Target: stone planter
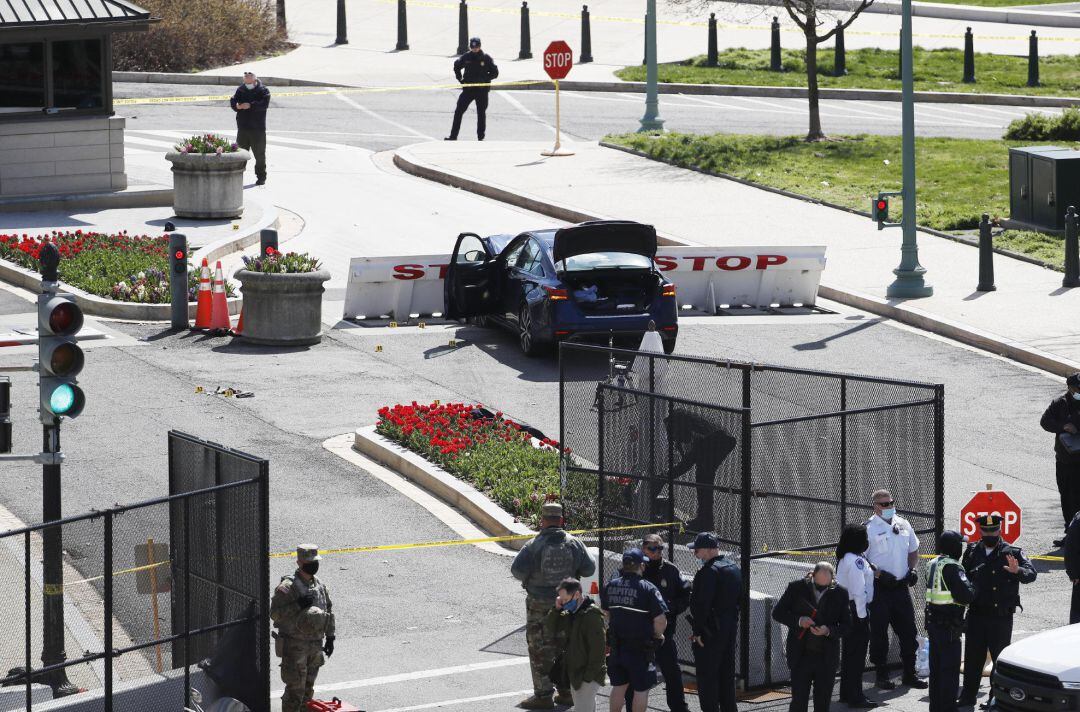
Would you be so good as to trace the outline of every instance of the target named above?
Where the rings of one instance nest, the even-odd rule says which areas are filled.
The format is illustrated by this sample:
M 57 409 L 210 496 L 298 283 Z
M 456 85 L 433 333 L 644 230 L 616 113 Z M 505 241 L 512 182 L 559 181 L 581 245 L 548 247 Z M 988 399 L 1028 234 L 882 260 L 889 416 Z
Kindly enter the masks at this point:
M 165 159 L 172 163 L 174 191 L 174 210 L 177 217 L 192 218 L 239 218 L 243 211 L 243 179 L 246 165 L 252 154 L 242 149 L 236 152 L 219 154 L 185 154 L 175 151 L 168 152 Z
M 241 283 L 243 302 L 243 326 L 241 335 L 246 341 L 257 344 L 292 346 L 317 344 L 321 339 L 321 309 L 324 282 L 330 279 L 329 271 L 322 270 L 308 273 L 288 274 L 270 274 L 240 269 L 234 275 Z

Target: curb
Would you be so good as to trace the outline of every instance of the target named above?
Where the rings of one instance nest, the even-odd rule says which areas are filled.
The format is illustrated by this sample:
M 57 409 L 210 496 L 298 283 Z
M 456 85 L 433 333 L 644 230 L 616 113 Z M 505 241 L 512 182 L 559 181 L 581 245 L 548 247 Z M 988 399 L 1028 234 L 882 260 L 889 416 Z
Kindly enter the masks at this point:
M 908 305 L 902 300 L 888 301 L 871 295 L 821 284 L 818 291 L 821 297 L 922 329 L 1057 375 L 1065 375 L 1080 371 L 1080 364 L 976 328 L 931 315 Z M 395 151 L 394 162 L 405 172 L 565 221 L 567 216 L 582 216 L 577 221 L 608 219 L 603 216 L 585 214 L 532 196 L 518 195 L 506 188 L 489 186 L 473 179 L 420 162 L 413 158 L 404 158 L 400 155 L 408 150 L 408 146 Z M 800 199 L 805 197 L 741 180 L 734 179 L 743 184 Z M 689 244 L 684 241 L 668 238 L 667 244 Z M 847 212 L 858 212 L 847 208 L 839 207 Z M 810 200 L 830 207 L 834 206 Z
M 88 193 L 42 195 L 0 199 L 0 213 L 82 209 L 89 210 L 102 210 L 122 208 L 161 207 L 173 205 L 173 187 L 131 187 L 124 190 Z
M 916 91 L 914 95 L 916 103 L 973 104 L 997 105 L 1019 107 L 1039 107 L 1062 108 L 1080 104 L 1080 98 L 1058 96 Z M 750 85 L 658 83 L 659 94 L 674 94 L 757 97 L 762 98 L 808 98 L 808 89 L 804 87 L 778 87 Z M 898 90 L 821 88 L 818 95 L 822 99 L 861 101 L 878 101 L 901 102 L 903 93 Z M 643 82 L 618 82 L 560 81 L 560 89 L 568 91 L 644 93 L 647 85 Z M 552 81 L 535 84 L 508 87 L 504 90 L 553 90 Z
M 116 71 L 112 73 L 113 81 L 124 83 L 143 83 L 199 85 L 238 86 L 240 82 L 238 78 L 231 75 L 217 75 L 182 73 L 153 72 Z M 259 80 L 269 86 L 304 86 L 327 87 L 347 87 L 345 85 L 309 80 L 259 76 Z
M 266 203 L 253 196 L 249 198 L 245 194 L 245 201 L 252 200 L 259 203 L 263 209 L 263 218 L 253 226 L 234 235 L 229 235 L 201 247 L 193 253 L 191 259 L 193 264 L 198 265 L 204 257 L 211 262 L 243 250 L 259 241 L 261 229 L 278 229 L 280 219 L 278 207 L 270 203 Z
M 782 189 L 758 183 L 734 175 L 692 167 L 683 166 L 671 161 L 653 157 L 636 149 L 601 140 L 598 144 L 603 147 L 624 152 L 639 157 L 651 160 L 674 167 L 728 180 L 741 184 L 807 202 L 820 205 L 871 219 L 871 214 L 851 207 L 792 192 Z M 1063 272 L 1064 268 L 1027 255 L 998 247 L 993 247 L 992 252 L 1058 272 Z M 916 225 L 916 230 L 978 249 L 979 245 L 977 238 L 970 238 L 919 225 Z
M 417 454 L 402 447 L 376 433 L 375 426 L 371 425 L 355 430 L 353 449 L 405 477 L 426 491 L 461 511 L 490 536 L 535 536 L 535 532 L 519 522 L 470 485 L 456 478 Z M 499 543 L 507 548 L 519 549 L 525 544 L 525 540 Z

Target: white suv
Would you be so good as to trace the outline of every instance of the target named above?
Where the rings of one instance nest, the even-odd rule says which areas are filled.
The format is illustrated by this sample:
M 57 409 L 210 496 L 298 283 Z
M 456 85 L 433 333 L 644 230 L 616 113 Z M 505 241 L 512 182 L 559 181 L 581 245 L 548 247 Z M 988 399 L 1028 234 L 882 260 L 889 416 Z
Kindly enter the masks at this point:
M 1004 712 L 1080 712 L 1080 623 L 1042 632 L 1015 642 L 1003 650 L 996 662 L 991 683 L 996 708 Z

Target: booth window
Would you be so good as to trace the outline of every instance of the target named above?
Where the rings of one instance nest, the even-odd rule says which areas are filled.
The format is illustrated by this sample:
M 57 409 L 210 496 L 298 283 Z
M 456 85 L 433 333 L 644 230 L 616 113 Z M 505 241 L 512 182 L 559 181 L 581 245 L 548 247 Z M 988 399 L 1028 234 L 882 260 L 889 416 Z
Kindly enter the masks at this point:
M 104 64 L 103 38 L 92 38 L 18 43 L 0 43 L 0 116 L 18 114 L 39 113 L 45 110 L 49 113 L 65 113 L 81 110 L 96 114 L 107 108 L 105 82 L 110 80 Z
M 0 44 L 0 114 L 40 111 L 46 106 L 45 42 L 28 42 L 24 43 Z

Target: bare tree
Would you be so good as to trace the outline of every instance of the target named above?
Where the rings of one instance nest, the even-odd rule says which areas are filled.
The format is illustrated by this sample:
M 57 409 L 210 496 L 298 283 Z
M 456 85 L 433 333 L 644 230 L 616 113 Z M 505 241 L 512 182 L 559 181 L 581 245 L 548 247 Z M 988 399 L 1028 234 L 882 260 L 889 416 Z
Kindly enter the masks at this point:
M 835 19 L 835 13 L 827 11 L 829 3 L 818 0 L 784 0 L 783 4 L 789 16 L 803 32 L 806 44 L 805 61 L 807 80 L 809 112 L 809 127 L 806 140 L 811 142 L 825 140 L 826 136 L 822 129 L 819 108 L 819 89 L 817 73 L 817 56 L 818 46 L 834 37 L 838 30 L 848 28 L 862 12 L 872 5 L 873 0 L 858 0 L 858 5 L 849 10 L 850 14 L 845 20 L 838 20 L 831 30 L 821 34 L 819 33 L 826 19 Z
M 286 35 L 287 31 L 286 24 L 286 0 L 277 0 L 276 5 L 276 18 L 278 31 L 283 35 Z

